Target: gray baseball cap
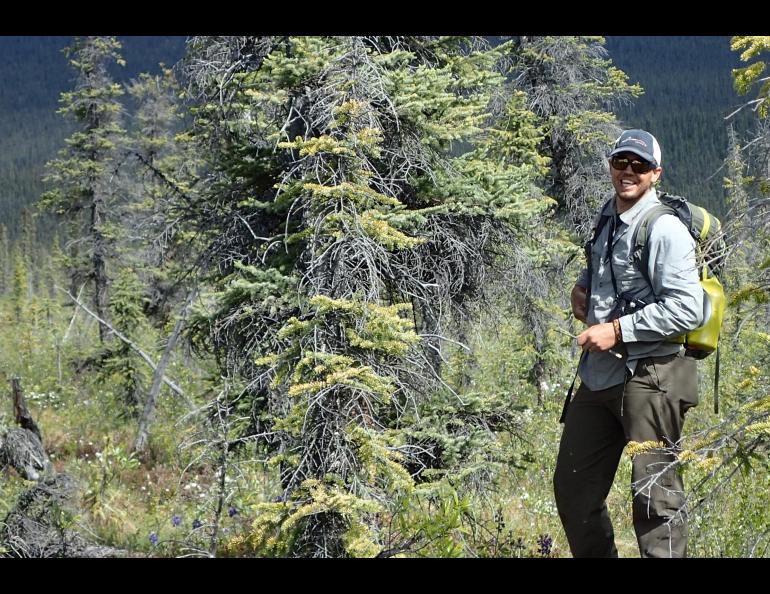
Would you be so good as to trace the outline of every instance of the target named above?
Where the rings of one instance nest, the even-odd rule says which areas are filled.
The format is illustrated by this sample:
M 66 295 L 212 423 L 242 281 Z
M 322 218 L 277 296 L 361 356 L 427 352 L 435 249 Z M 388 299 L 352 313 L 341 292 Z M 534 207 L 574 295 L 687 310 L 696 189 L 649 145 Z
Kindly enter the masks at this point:
M 610 157 L 623 152 L 631 152 L 638 155 L 645 160 L 653 164 L 656 168 L 661 166 L 661 150 L 659 144 L 653 135 L 646 131 L 638 129 L 625 130 L 618 138 L 615 143 L 612 151 L 609 156 Z

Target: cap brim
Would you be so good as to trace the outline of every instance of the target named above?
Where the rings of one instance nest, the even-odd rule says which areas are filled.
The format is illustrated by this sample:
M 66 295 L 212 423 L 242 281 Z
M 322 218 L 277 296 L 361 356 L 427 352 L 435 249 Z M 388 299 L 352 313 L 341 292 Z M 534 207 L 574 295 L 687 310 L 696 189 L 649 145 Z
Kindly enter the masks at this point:
M 659 166 L 653 156 L 641 150 L 631 147 L 620 147 L 614 150 L 608 155 L 611 157 L 617 154 L 630 152 L 635 154 L 657 167 Z

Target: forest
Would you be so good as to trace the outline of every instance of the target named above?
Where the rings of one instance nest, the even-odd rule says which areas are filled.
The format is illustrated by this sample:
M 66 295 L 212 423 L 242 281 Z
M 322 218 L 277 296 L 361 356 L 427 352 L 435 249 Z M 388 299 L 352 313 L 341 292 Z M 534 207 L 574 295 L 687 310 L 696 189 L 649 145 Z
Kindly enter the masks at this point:
M 727 37 L 719 59 L 735 65 L 704 75 L 724 77 L 734 92 L 699 86 L 714 109 L 703 109 L 659 83 L 639 84 L 622 70 L 638 51 L 631 42 L 609 57 L 618 40 L 584 36 L 459 37 L 455 36 L 247 36 L 167 38 L 161 42 L 168 61 L 159 65 L 139 41 L 96 36 L 41 40 L 62 49 L 60 66 L 40 65 L 63 88 L 57 104 L 27 102 L 0 91 L 0 104 L 29 114 L 2 124 L 0 218 L 0 557 L 571 557 L 552 491 L 562 406 L 581 354 L 574 337 L 586 327 L 572 316 L 569 293 L 584 264 L 583 247 L 612 188 L 606 154 L 629 124 L 655 131 L 662 144 L 664 172 L 670 154 L 708 171 L 708 180 L 680 167 L 664 174 L 662 189 L 681 194 L 719 216 L 727 253 L 719 273 L 728 300 L 718 353 L 698 362 L 700 404 L 689 412 L 675 465 L 687 488 L 690 557 L 770 557 L 770 364 L 770 241 L 768 37 Z M 631 516 L 631 465 L 649 444 L 628 445 L 607 500 L 620 557 L 639 557 Z M 676 62 L 706 47 L 695 37 L 676 48 L 654 39 Z M 2 51 L 14 53 L 14 40 L 5 39 Z

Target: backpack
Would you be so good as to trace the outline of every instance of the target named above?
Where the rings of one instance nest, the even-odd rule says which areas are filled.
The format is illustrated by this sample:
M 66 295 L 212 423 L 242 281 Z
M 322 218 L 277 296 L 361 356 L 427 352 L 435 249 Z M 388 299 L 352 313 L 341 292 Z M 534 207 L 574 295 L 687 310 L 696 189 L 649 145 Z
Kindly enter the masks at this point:
M 683 343 L 688 350 L 688 355 L 698 359 L 704 358 L 717 350 L 719 335 L 724 314 L 725 300 L 724 290 L 717 275 L 725 256 L 726 247 L 719 219 L 703 208 L 688 202 L 685 198 L 664 193 L 658 195 L 661 203 L 647 211 L 637 226 L 632 244 L 633 256 L 649 285 L 648 270 L 649 251 L 647 243 L 651 225 L 663 214 L 674 214 L 680 219 L 696 242 L 696 263 L 698 267 L 700 281 L 708 300 L 707 318 L 702 326 L 682 336 L 670 339 L 675 342 Z

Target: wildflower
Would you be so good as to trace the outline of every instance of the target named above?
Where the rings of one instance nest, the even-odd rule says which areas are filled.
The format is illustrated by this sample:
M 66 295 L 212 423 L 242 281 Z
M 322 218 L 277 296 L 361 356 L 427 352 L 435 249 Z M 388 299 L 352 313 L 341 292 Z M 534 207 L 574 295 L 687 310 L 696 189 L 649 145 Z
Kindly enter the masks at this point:
M 545 533 L 544 535 L 540 535 L 537 541 L 538 545 L 538 553 L 542 556 L 550 556 L 553 542 L 551 537 Z
M 171 519 L 172 524 L 175 528 L 181 524 L 182 520 L 181 516 L 177 515 L 173 515 Z
M 233 506 L 230 506 L 228 510 L 228 514 L 231 518 L 236 515 L 238 514 L 238 510 Z
M 153 545 L 157 545 L 159 540 L 158 536 L 155 532 L 151 532 L 149 536 L 149 539 L 152 544 Z
M 198 519 L 196 518 L 192 523 L 192 527 L 193 529 L 197 529 L 201 527 L 202 526 L 202 522 Z
M 280 495 L 279 495 L 274 498 L 274 502 L 278 503 L 279 502 L 283 502 L 283 497 Z

